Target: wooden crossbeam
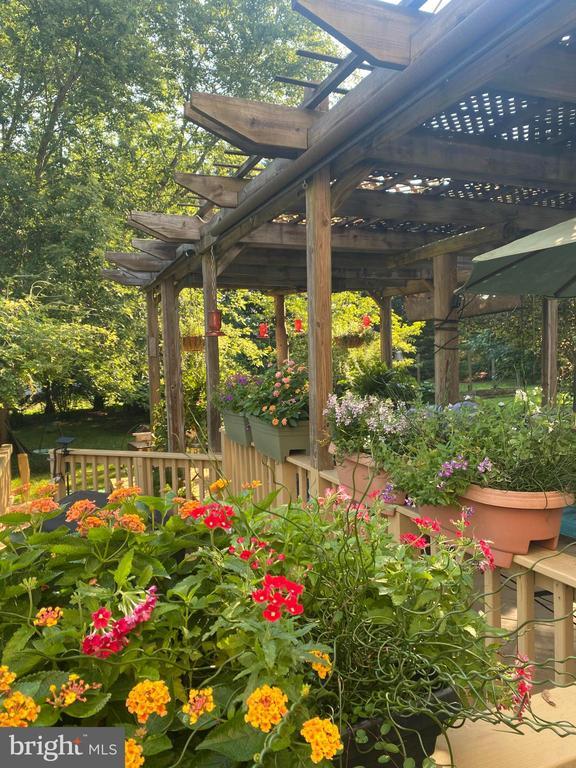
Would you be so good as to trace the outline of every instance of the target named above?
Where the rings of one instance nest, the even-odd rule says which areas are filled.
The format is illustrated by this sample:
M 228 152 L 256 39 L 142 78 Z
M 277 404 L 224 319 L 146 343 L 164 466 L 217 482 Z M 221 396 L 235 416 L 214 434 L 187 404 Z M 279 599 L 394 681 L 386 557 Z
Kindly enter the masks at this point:
M 365 230 L 351 229 L 334 231 L 332 238 L 332 246 L 334 250 L 385 253 L 395 252 L 420 246 L 437 239 L 438 235 L 407 232 L 384 231 L 380 232 Z M 200 236 L 198 221 L 195 217 L 180 216 L 147 212 L 133 212 L 128 219 L 129 224 L 137 228 L 143 228 L 162 240 L 178 243 L 192 243 L 199 240 Z M 282 224 L 266 224 L 242 238 L 239 243 L 253 247 L 266 248 L 274 247 L 292 249 L 304 249 L 306 240 L 306 227 L 302 225 Z
M 496 145 L 489 146 L 466 140 L 448 142 L 444 140 L 426 137 L 419 134 L 392 141 L 381 141 L 377 151 L 369 150 L 371 158 L 393 170 L 404 170 L 436 176 L 440 175 L 471 181 L 486 181 L 525 187 L 564 190 L 576 190 L 576 156 L 569 152 L 551 152 L 545 148 L 532 150 L 508 148 Z M 350 154 L 350 162 L 358 160 L 358 153 Z
M 518 235 L 518 228 L 512 223 L 499 223 L 486 226 L 447 238 L 439 239 L 431 243 L 418 247 L 407 253 L 390 258 L 390 263 L 395 266 L 400 267 L 426 260 L 453 254 L 460 254 L 480 246 L 484 246 L 501 243 L 512 239 Z
M 319 117 L 314 111 L 213 94 L 198 94 L 193 95 L 185 107 L 185 117 L 205 128 L 207 119 L 212 126 L 209 130 L 252 153 L 256 150 L 261 154 L 267 156 L 293 156 L 296 152 L 305 150 L 308 145 L 308 131 Z
M 360 217 L 368 219 L 381 219 L 462 225 L 484 225 L 511 220 L 515 221 L 520 229 L 531 230 L 545 229 L 573 217 L 573 211 L 540 206 L 471 201 L 452 198 L 431 197 L 426 194 L 409 194 L 356 190 L 339 207 L 335 214 L 346 217 Z
M 520 296 L 491 296 L 469 295 L 463 296 L 463 304 L 458 313 L 460 318 L 467 318 L 516 310 L 521 304 L 522 300 Z M 407 318 L 410 322 L 425 321 L 435 319 L 434 308 L 434 298 L 432 292 L 427 294 L 415 295 L 407 298 L 404 304 Z
M 180 216 L 150 212 L 142 212 L 132 211 L 127 220 L 127 225 L 165 241 L 176 242 L 199 240 L 200 236 L 200 227 L 202 222 L 196 217 Z
M 100 273 L 102 278 L 130 287 L 137 287 L 142 288 L 147 285 L 154 276 L 155 278 L 155 274 L 149 273 L 137 275 L 123 270 L 102 269 Z
M 233 208 L 237 206 L 238 202 L 238 194 L 246 185 L 249 181 L 240 178 L 203 175 L 180 172 L 175 172 L 174 177 L 176 183 L 218 207 L 227 208 Z
M 105 256 L 107 260 L 117 265 L 128 269 L 134 272 L 159 272 L 166 265 L 165 261 L 141 252 L 106 252 Z
M 165 261 L 173 261 L 176 257 L 176 247 L 172 244 L 159 240 L 147 238 L 145 239 L 135 238 L 131 240 L 132 246 L 136 249 L 143 252 L 164 260 Z
M 498 74 L 490 84 L 489 89 L 502 89 L 549 100 L 576 102 L 576 55 L 571 49 L 555 45 L 544 48 L 535 55 L 516 61 L 514 65 Z
M 398 67 L 405 67 L 410 63 L 411 53 L 411 39 L 423 23 L 423 15 L 371 0 L 293 0 L 292 7 L 310 19 L 350 48 L 376 64 Z

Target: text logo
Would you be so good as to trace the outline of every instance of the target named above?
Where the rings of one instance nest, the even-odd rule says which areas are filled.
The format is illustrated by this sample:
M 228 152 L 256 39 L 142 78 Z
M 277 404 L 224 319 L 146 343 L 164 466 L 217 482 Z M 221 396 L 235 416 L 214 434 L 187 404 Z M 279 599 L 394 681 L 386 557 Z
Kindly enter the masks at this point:
M 124 731 L 120 728 L 35 728 L 0 728 L 0 751 L 2 768 L 36 768 L 53 765 L 57 768 L 78 768 L 81 760 L 83 768 L 124 768 Z

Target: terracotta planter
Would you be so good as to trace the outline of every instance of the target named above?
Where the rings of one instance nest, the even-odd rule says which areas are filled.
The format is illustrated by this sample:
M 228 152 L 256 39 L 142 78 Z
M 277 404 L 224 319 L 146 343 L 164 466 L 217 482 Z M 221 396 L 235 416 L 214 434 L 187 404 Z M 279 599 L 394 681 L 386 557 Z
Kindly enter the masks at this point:
M 254 416 L 249 416 L 248 419 L 251 430 L 254 447 L 260 452 L 279 463 L 283 463 L 292 451 L 302 451 L 309 454 L 309 421 L 299 422 L 295 427 L 274 426 L 268 422 Z
M 251 445 L 252 441 L 252 436 L 250 426 L 247 419 L 244 415 L 227 411 L 222 411 L 222 417 L 227 437 L 235 443 L 245 446 Z
M 342 463 L 336 465 L 339 482 L 355 501 L 365 503 L 369 501 L 368 497 L 371 493 L 385 490 L 390 481 L 390 477 L 386 472 L 377 470 L 371 457 L 365 454 L 357 454 L 343 457 Z M 389 503 L 403 505 L 407 496 L 401 492 L 393 493 L 393 498 Z
M 469 530 L 475 537 L 491 541 L 496 565 L 500 567 L 509 568 L 514 555 L 528 553 L 531 542 L 552 550 L 557 548 L 563 511 L 565 507 L 573 503 L 574 499 L 568 494 L 557 492 L 527 492 L 505 491 L 471 485 L 459 499 L 460 505 L 474 508 Z M 460 513 L 459 507 L 445 507 L 421 506 L 418 511 L 423 515 L 438 519 L 442 527 L 447 533 L 452 534 L 455 529 L 449 521 L 458 517 Z

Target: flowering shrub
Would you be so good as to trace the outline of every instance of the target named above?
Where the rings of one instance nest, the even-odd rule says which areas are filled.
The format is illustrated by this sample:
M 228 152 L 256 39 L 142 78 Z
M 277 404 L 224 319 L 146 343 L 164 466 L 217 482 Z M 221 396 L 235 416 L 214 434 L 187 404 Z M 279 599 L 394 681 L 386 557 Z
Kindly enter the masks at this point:
M 475 570 L 491 566 L 489 544 L 469 539 L 465 517 L 458 522 L 460 535 L 451 541 L 438 534 L 435 520 L 421 518 L 419 535 L 395 544 L 389 535 L 377 500 L 369 510 L 336 491 L 308 504 L 270 509 L 274 495 L 255 505 L 252 483 L 238 496 L 221 501 L 187 501 L 170 493 L 160 498 L 142 497 L 135 489 L 118 494 L 101 510 L 82 503 L 67 512 L 75 528 L 43 532 L 36 512 L 4 514 L 0 542 L 5 545 L 0 562 L 0 638 L 3 650 L 0 669 L 0 725 L 41 726 L 61 724 L 112 725 L 126 729 L 126 768 L 159 768 L 180 763 L 198 768 L 328 766 L 352 737 L 349 727 L 364 717 L 380 716 L 392 730 L 397 718 L 413 712 L 443 713 L 448 720 L 466 713 L 500 722 L 530 721 L 530 679 L 524 663 L 506 664 L 498 654 L 499 636 L 473 608 Z M 383 753 L 402 752 L 401 732 L 387 736 Z M 458 703 L 439 703 L 434 692 L 450 684 Z M 143 531 L 118 524 L 127 515 L 138 515 Z M 429 536 L 437 537 L 434 555 L 426 548 Z M 89 517 L 103 522 L 98 526 L 85 526 Z
M 394 405 L 375 396 L 361 397 L 349 392 L 340 397 L 330 394 L 325 411 L 332 438 L 338 456 L 369 453 L 377 460 L 380 442 L 385 442 L 399 451 L 408 434 L 409 422 L 406 416 L 406 409 L 402 404 Z
M 246 405 L 246 412 L 279 427 L 294 426 L 299 422 L 308 419 L 308 385 L 306 366 L 300 365 L 289 359 L 278 369 L 271 367 L 260 377 L 254 379 Z
M 219 389 L 215 399 L 215 402 L 220 411 L 228 411 L 241 414 L 245 412 L 247 396 L 253 383 L 253 377 L 242 373 L 237 373 L 226 379 Z
M 573 491 L 576 486 L 576 435 L 571 426 L 571 413 L 554 408 L 541 409 L 521 400 L 505 404 L 490 402 L 466 402 L 445 408 L 427 406 L 410 409 L 407 413 L 409 439 L 400 446 L 389 443 L 378 445 L 379 459 L 397 487 L 405 491 L 419 504 L 450 504 L 472 484 L 517 491 Z

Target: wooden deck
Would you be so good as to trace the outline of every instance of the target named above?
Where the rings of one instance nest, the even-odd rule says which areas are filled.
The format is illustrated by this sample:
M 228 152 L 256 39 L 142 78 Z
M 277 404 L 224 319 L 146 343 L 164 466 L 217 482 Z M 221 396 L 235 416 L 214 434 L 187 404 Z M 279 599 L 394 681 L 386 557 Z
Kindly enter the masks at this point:
M 576 768 L 576 735 L 561 737 L 550 731 L 534 732 L 526 727 L 521 734 L 495 727 L 485 723 L 475 723 L 467 722 L 463 727 L 449 731 L 449 737 L 452 753 L 451 757 L 444 738 L 439 738 L 434 758 L 439 768 Z M 565 721 L 576 723 L 576 685 L 566 688 L 557 688 L 544 696 L 540 694 L 533 697 L 532 706 L 534 713 L 546 720 Z

